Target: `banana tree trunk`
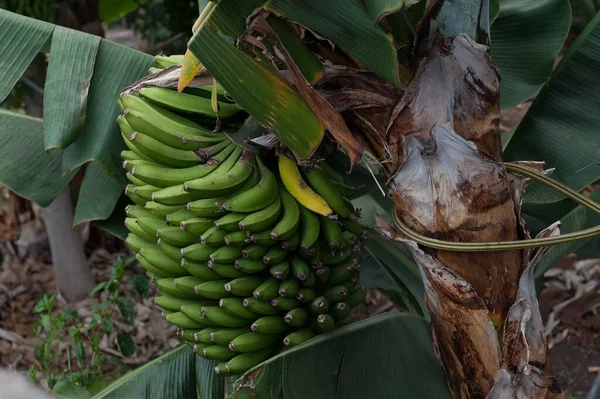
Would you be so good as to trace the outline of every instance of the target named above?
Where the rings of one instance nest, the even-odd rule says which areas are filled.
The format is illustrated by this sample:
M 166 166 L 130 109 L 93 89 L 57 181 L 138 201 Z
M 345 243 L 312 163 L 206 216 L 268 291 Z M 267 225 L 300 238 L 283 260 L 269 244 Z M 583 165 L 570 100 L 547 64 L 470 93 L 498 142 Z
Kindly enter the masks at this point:
M 443 38 L 432 25 L 429 41 L 429 54 L 421 63 L 414 79 L 394 110 L 386 135 L 386 141 L 393 163 L 389 189 L 399 218 L 412 229 L 426 236 L 448 241 L 463 242 L 511 241 L 530 238 L 520 211 L 521 197 L 525 184 L 521 177 L 508 173 L 501 163 L 501 143 L 499 129 L 499 73 L 485 46 L 477 44 L 465 34 Z M 532 277 L 536 262 L 543 250 L 518 250 L 487 252 L 464 252 L 428 249 L 395 233 L 392 227 L 380 222 L 380 226 L 387 235 L 408 244 L 421 271 L 438 355 L 445 367 L 452 392 L 455 398 L 562 398 L 556 378 L 548 375 L 547 346 Z M 558 226 L 551 226 L 543 235 L 558 234 Z

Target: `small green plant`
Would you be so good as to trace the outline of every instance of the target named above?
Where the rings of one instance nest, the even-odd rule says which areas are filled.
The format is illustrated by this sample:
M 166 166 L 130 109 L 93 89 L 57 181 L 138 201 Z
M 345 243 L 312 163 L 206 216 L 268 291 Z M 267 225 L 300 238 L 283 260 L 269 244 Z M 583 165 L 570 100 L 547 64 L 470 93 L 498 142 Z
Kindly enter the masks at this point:
M 114 332 L 116 328 L 112 320 L 114 309 L 118 308 L 125 321 L 132 325 L 135 317 L 134 303 L 130 298 L 120 295 L 125 268 L 135 260 L 132 256 L 124 261 L 119 256 L 112 267 L 109 281 L 99 283 L 91 293 L 92 296 L 102 291 L 107 293 L 106 300 L 92 307 L 91 319 L 83 320 L 76 309 L 70 308 L 55 311 L 56 294 L 43 296 L 37 303 L 34 310 L 40 316 L 34 328 L 34 336 L 41 339 L 41 343 L 34 351 L 35 358 L 40 363 L 29 368 L 29 374 L 32 379 L 45 378 L 51 390 L 60 380 L 86 388 L 98 381 L 102 380 L 104 362 L 112 362 L 123 368 L 124 364 L 119 358 L 106 354 L 100 347 L 100 342 L 105 335 Z M 135 344 L 129 334 L 123 331 L 117 331 L 117 346 L 122 356 L 129 357 L 135 352 Z M 149 295 L 149 285 L 143 276 L 135 275 L 129 278 L 129 283 L 140 296 L 146 299 Z M 67 364 L 66 369 L 62 368 L 65 356 Z

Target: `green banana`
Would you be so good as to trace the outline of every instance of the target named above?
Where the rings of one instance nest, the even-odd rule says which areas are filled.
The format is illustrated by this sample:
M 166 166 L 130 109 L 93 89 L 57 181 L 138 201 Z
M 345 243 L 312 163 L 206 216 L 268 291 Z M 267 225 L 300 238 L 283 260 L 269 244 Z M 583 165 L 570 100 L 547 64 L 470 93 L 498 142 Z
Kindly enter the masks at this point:
M 216 324 L 207 319 L 203 317 L 201 312 L 204 306 L 197 304 L 193 304 L 191 305 L 185 305 L 181 307 L 181 312 L 194 321 L 199 324 L 203 327 L 212 327 L 216 326 Z
M 335 183 L 343 183 L 345 178 L 336 171 L 326 162 L 319 162 L 317 166 L 318 167 L 326 174 L 329 180 Z
M 241 253 L 242 257 L 247 259 L 256 260 L 262 259 L 264 255 L 268 252 L 270 248 L 269 247 L 253 244 L 245 247 L 244 248 Z
M 320 332 L 324 332 L 323 333 L 331 331 L 335 328 L 335 321 L 333 317 L 329 314 L 321 314 L 316 317 L 314 324 L 313 322 L 313 328 Z
M 358 258 L 351 257 L 346 261 L 331 268 L 331 272 L 327 284 L 329 286 L 335 286 L 340 285 L 351 278 L 355 273 L 355 269 L 358 264 Z
M 349 292 L 355 289 L 359 280 L 359 276 L 358 274 L 354 274 L 349 278 L 351 279 L 347 280 L 341 284 L 341 285 L 345 287 Z
M 164 278 L 155 280 L 160 295 L 169 295 L 185 299 L 197 299 L 200 297 L 194 292 L 187 292 L 183 291 L 176 287 L 173 278 Z
M 157 230 L 157 236 L 166 242 L 172 245 L 181 247 L 185 247 L 198 242 L 199 238 L 183 230 L 179 227 L 173 226 L 170 226 Z
M 165 217 L 169 214 L 177 211 L 184 208 L 180 205 L 167 205 L 156 203 L 158 202 L 150 201 L 146 202 L 144 207 L 150 211 L 153 215 L 161 217 Z
M 280 280 L 285 280 L 289 275 L 290 272 L 289 261 L 287 260 L 282 261 L 282 262 L 272 265 L 269 270 L 270 273 L 275 279 Z
M 188 273 L 184 269 L 180 268 L 176 271 L 170 271 L 163 269 L 157 265 L 153 264 L 141 255 L 139 252 L 136 256 L 136 260 L 147 270 L 158 276 L 171 277 L 177 277 L 184 276 Z
M 165 310 L 176 312 L 177 311 L 181 311 L 181 307 L 184 305 L 190 305 L 198 303 L 198 299 L 190 299 L 180 298 L 166 294 L 162 295 L 154 298 L 154 301 L 157 306 Z M 206 305 L 209 305 L 209 301 L 205 301 Z
M 235 268 L 247 274 L 254 274 L 262 272 L 267 266 L 263 262 L 259 260 L 243 259 L 238 259 L 234 262 Z
M 168 257 L 163 251 L 158 248 L 142 248 L 139 252 L 139 254 L 154 266 L 160 269 L 165 271 L 170 274 L 175 275 L 185 273 L 182 269 L 179 263 Z
M 290 348 L 298 345 L 312 338 L 314 335 L 313 331 L 307 328 L 303 328 L 287 335 L 283 340 L 284 345 Z
M 240 328 L 226 328 L 217 330 L 212 332 L 210 336 L 211 341 L 218 345 L 228 345 L 231 341 L 239 336 L 253 331 L 247 326 Z
M 215 271 L 208 267 L 206 263 L 193 262 L 188 259 L 181 259 L 181 265 L 186 271 L 193 276 L 201 279 L 207 281 L 222 279 L 222 276 Z
M 331 270 L 329 267 L 325 266 L 326 267 L 319 268 L 315 270 L 315 274 L 318 282 L 321 284 L 325 284 L 328 280 L 330 276 Z
M 262 301 L 268 301 L 272 300 L 277 297 L 278 294 L 279 282 L 275 279 L 271 277 L 263 281 L 259 286 L 258 285 L 255 289 L 252 294 L 254 298 L 259 299 Z
M 253 212 L 258 211 L 268 205 L 277 197 L 278 191 L 278 184 L 275 175 L 267 168 L 259 157 L 255 157 L 259 173 L 261 177 L 257 185 L 250 189 L 230 199 L 223 204 L 223 208 L 234 212 Z
M 146 202 L 147 200 L 143 198 L 134 192 L 134 190 L 126 190 L 125 192 L 126 196 L 127 196 L 137 205 L 143 206 Z
M 318 216 L 314 213 L 306 208 L 300 205 L 301 231 L 300 247 L 306 251 L 309 251 L 314 246 L 318 239 L 320 231 L 320 225 Z
M 197 243 L 181 248 L 180 253 L 183 258 L 198 262 L 205 262 L 209 261 L 211 254 L 215 251 L 215 247 L 211 246 L 201 243 Z
M 230 280 L 223 279 L 219 280 L 215 280 L 204 282 L 196 286 L 195 287 L 195 292 L 199 295 L 206 298 L 215 299 L 220 299 L 225 298 L 230 296 L 228 292 L 225 290 L 224 285 Z
M 214 222 L 215 228 L 221 229 L 228 232 L 232 232 L 240 230 L 239 225 L 240 221 L 244 219 L 247 215 L 244 213 L 233 212 L 226 215 L 220 218 Z
M 127 165 L 128 169 L 134 176 L 148 184 L 154 185 L 162 188 L 174 186 L 181 184 L 187 181 L 204 177 L 215 171 L 219 166 L 223 162 L 228 158 L 235 149 L 236 145 L 232 143 L 212 158 L 201 164 L 185 168 L 172 168 L 156 164 L 152 164 L 146 163 L 142 164 L 136 163 L 131 163 Z
M 166 144 L 175 148 L 192 150 L 208 146 L 219 142 L 227 138 L 223 135 L 214 133 L 210 130 L 199 125 L 184 117 L 160 107 L 156 106 L 136 95 L 127 94 L 120 97 L 122 115 L 126 120 L 131 129 L 143 132 Z
M 340 320 L 339 321 L 347 319 L 349 317 L 351 309 L 345 302 L 339 302 L 334 306 L 333 310 L 333 314 L 336 320 Z
M 295 308 L 287 313 L 284 317 L 284 321 L 289 325 L 295 327 L 299 327 L 305 325 L 308 319 L 308 315 L 305 309 L 301 308 Z
M 277 309 L 281 311 L 289 311 L 299 306 L 299 301 L 295 298 L 291 298 L 280 296 L 278 296 L 271 301 L 271 304 Z
M 285 332 L 289 329 L 289 325 L 285 322 L 284 317 L 278 315 L 276 316 L 264 316 L 256 320 L 251 326 L 252 331 L 259 332 L 267 334 L 276 334 Z
M 199 192 L 205 197 L 212 197 L 229 193 L 234 191 L 242 186 L 251 176 L 254 169 L 251 160 L 254 155 L 249 150 L 245 150 L 236 165 L 224 174 L 213 176 L 219 169 L 205 177 L 191 180 L 187 182 L 187 190 L 194 192 Z
M 149 241 L 143 239 L 132 233 L 129 233 L 125 241 L 126 245 L 133 251 L 137 253 L 138 252 L 143 248 L 153 248 L 157 245 Z
M 316 168 L 312 168 L 305 171 L 305 175 L 310 185 L 327 203 L 332 210 L 342 217 L 349 217 L 349 212 L 341 194 L 334 185 L 333 185 L 325 172 Z
M 136 205 L 127 205 L 125 209 L 125 212 L 128 218 L 129 217 L 133 218 L 144 217 L 154 218 L 157 216 L 155 216 L 149 211 L 142 206 Z
M 203 280 L 197 277 L 187 275 L 185 276 L 174 279 L 174 286 L 178 289 L 190 295 L 194 293 L 199 294 L 195 288 L 197 285 L 203 283 Z M 215 297 L 210 299 L 216 299 Z
M 325 296 L 331 303 L 335 303 L 343 301 L 348 295 L 349 293 L 347 288 L 342 285 L 338 286 L 332 287 L 323 292 L 323 296 Z
M 203 159 L 194 152 L 190 151 L 182 150 L 171 147 L 148 135 L 135 131 L 129 135 L 122 135 L 126 143 L 129 142 L 131 146 L 127 146 L 132 149 L 135 148 L 137 152 L 159 164 L 176 168 L 183 168 L 196 166 L 202 163 Z
M 233 351 L 230 350 L 227 346 L 215 345 L 204 346 L 201 356 L 207 359 L 214 360 L 225 361 L 230 359 L 236 355 Z
M 226 245 L 238 247 L 243 247 L 247 245 L 251 241 L 249 238 L 248 232 L 244 231 L 238 231 L 234 232 L 229 232 L 223 239 Z
M 317 315 L 326 313 L 329 309 L 329 302 L 326 297 L 322 296 L 319 296 L 312 301 L 309 307 L 310 311 L 314 314 L 318 314 Z
M 218 305 L 222 308 L 233 314 L 246 319 L 251 320 L 256 320 L 259 316 L 258 314 L 250 310 L 244 306 L 243 299 L 239 298 L 224 298 L 220 300 Z
M 137 186 L 133 184 L 128 184 L 125 189 L 125 194 L 131 191 L 135 195 L 136 195 L 146 201 L 151 201 L 153 193 L 157 188 L 153 186 L 147 185 Z
M 270 235 L 270 228 L 269 230 L 265 230 L 261 232 L 252 234 L 249 237 L 250 242 L 257 245 L 264 246 L 270 246 L 274 243 Z
M 328 251 L 322 251 L 320 259 L 322 264 L 329 266 L 335 265 L 343 263 L 347 261 L 352 257 L 353 253 L 350 251 L 346 251 L 342 254 L 333 254 Z
M 349 217 L 351 218 L 344 218 L 340 219 L 341 226 L 346 230 L 356 235 L 360 235 L 364 232 L 364 227 L 360 224 L 356 218 L 355 218 Z
M 309 276 L 310 272 L 310 268 L 306 262 L 302 259 L 298 257 L 294 257 L 290 260 L 293 276 L 297 278 L 298 280 L 303 281 L 307 280 Z
M 251 295 L 256 288 L 264 281 L 263 277 L 259 276 L 245 276 L 230 281 L 229 283 L 225 284 L 225 289 L 232 294 L 238 296 L 247 296 Z
M 327 244 L 330 250 L 331 254 L 335 254 L 338 250 L 341 245 L 342 239 L 342 231 L 339 223 L 332 219 L 325 217 L 321 216 L 320 219 L 321 232 L 321 236 Z
M 196 335 L 199 331 L 203 330 L 193 329 L 178 329 L 177 333 L 180 336 L 186 341 L 196 343 L 199 341 L 196 339 Z
M 248 352 L 252 352 L 267 348 L 272 346 L 276 341 L 279 337 L 279 334 L 268 334 L 257 332 L 250 332 L 237 337 L 229 343 L 229 347 L 232 351 L 244 353 Z
M 285 251 L 290 252 L 296 251 L 300 246 L 301 241 L 301 237 L 300 230 L 299 228 L 294 235 L 289 239 L 281 242 L 281 246 Z
M 202 317 L 215 324 L 218 326 L 232 328 L 237 328 L 247 326 L 248 321 L 241 317 L 234 315 L 230 313 L 224 309 L 219 307 L 203 307 L 201 313 Z
M 223 366 L 218 365 L 214 370 L 218 375 L 223 367 L 225 374 L 234 375 L 243 373 L 267 359 L 273 351 L 269 346 L 268 348 L 247 353 L 243 353 L 232 358 Z
M 181 226 L 181 222 L 186 221 L 190 219 L 196 218 L 196 215 L 192 212 L 186 209 L 180 209 L 165 216 L 165 219 L 169 225 Z
M 222 246 L 210 254 L 209 258 L 211 262 L 222 263 L 233 263 L 237 259 L 241 257 L 242 253 L 242 249 L 237 247 L 227 246 Z
M 278 195 L 269 205 L 259 210 L 248 215 L 238 223 L 240 229 L 249 231 L 253 233 L 262 231 L 274 225 L 277 221 L 280 215 L 282 207 L 280 198 Z M 271 239 L 269 230 L 269 239 Z
M 315 287 L 317 282 L 316 275 L 312 270 L 311 270 L 308 275 L 308 278 L 305 280 L 301 281 L 301 285 L 304 287 Z
M 171 66 L 177 65 L 181 65 L 183 61 L 183 55 L 175 55 L 167 56 L 157 55 L 154 59 L 156 65 L 160 68 L 167 68 Z
M 317 296 L 317 295 L 316 291 L 312 288 L 306 287 L 302 287 L 299 291 L 296 297 L 299 301 L 300 303 L 305 304 L 311 303 Z
M 217 228 L 213 226 L 208 229 L 200 236 L 200 240 L 203 244 L 210 245 L 224 245 L 224 238 L 227 234 L 227 232 L 223 230 Z
M 126 175 L 127 180 L 133 184 L 135 186 L 142 186 L 147 185 L 147 183 L 139 179 L 131 174 L 132 173 L 127 172 Z M 136 192 L 139 196 L 143 198 L 143 196 Z
M 246 308 L 255 313 L 263 315 L 276 315 L 280 312 L 272 306 L 270 302 L 265 302 L 259 299 L 252 297 L 243 299 L 243 303 Z
M 285 297 L 296 297 L 297 294 L 300 288 L 300 283 L 298 279 L 293 276 L 291 276 L 286 279 L 280 283 L 278 291 L 279 295 Z
M 180 228 L 185 231 L 195 236 L 199 236 L 202 243 L 202 235 L 212 228 L 214 224 L 214 219 L 197 217 L 193 217 L 186 220 L 182 220 L 179 224 Z
M 276 264 L 280 263 L 284 261 L 287 255 L 287 253 L 283 248 L 273 246 L 275 247 L 272 247 L 267 251 L 263 257 L 263 262 L 268 265 L 269 264 Z
M 223 277 L 230 278 L 236 278 L 245 276 L 247 274 L 235 268 L 235 266 L 231 264 L 225 264 L 215 263 L 209 262 L 208 264 L 211 269 Z
M 207 344 L 212 344 L 213 342 L 211 338 L 211 334 L 217 331 L 221 330 L 221 328 L 219 327 L 208 327 L 201 330 L 200 330 L 194 334 L 194 337 L 196 341 Z
M 352 196 L 356 194 L 360 187 L 354 187 L 347 184 L 335 181 L 331 181 L 331 183 L 335 188 L 344 198 Z M 353 208 L 348 211 L 353 212 Z
M 364 302 L 364 301 L 366 297 L 366 289 L 363 287 L 358 287 L 351 291 L 345 299 L 345 303 L 352 308 L 356 307 Z
M 123 150 L 120 155 L 121 155 L 121 159 L 124 159 L 123 168 L 126 168 L 127 164 L 125 161 L 129 162 L 132 161 L 148 161 L 145 163 L 150 164 L 154 164 L 153 162 L 139 154 L 135 153 L 134 151 L 128 150 Z
M 271 237 L 275 240 L 286 240 L 292 237 L 296 231 L 300 223 L 299 206 L 295 199 L 290 195 L 284 187 L 280 187 L 279 191 L 283 209 L 283 216 L 280 221 L 276 224 L 271 232 Z
M 200 329 L 206 326 L 205 325 L 192 319 L 183 313 L 181 312 L 170 313 L 165 316 L 166 320 L 172 324 L 180 328 L 187 329 Z
M 157 231 L 160 229 L 168 227 L 168 226 L 165 220 L 162 220 L 156 217 L 137 217 L 137 223 L 141 229 L 149 235 L 157 236 Z
M 175 90 L 168 89 L 160 87 L 147 87 L 142 88 L 140 91 L 141 96 L 161 106 L 179 113 L 185 113 L 196 114 L 201 116 L 215 118 L 216 116 L 212 108 L 210 99 L 186 93 L 185 92 L 179 93 Z M 231 117 L 243 111 L 239 108 L 235 104 L 231 104 L 224 102 L 219 102 L 219 118 L 226 119 Z

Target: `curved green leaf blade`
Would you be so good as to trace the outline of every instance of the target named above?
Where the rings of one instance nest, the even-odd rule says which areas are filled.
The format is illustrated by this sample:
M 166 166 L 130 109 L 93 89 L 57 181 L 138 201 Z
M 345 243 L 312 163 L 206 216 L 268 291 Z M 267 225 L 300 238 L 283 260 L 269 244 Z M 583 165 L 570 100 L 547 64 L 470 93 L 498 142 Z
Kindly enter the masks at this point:
M 115 178 L 125 184 L 125 178 L 121 165 L 120 152 L 124 147 L 122 139 L 118 133 L 118 127 L 116 121 L 119 111 L 117 100 L 123 88 L 144 76 L 153 62 L 153 57 L 106 40 L 101 40 L 98 50 L 88 98 L 87 115 L 82 133 L 77 140 L 63 151 L 63 170 L 67 172 L 76 168 L 89 161 L 95 161 L 99 163 Z
M 92 398 L 95 399 L 107 399 L 111 398 L 118 399 L 126 398 L 155 399 L 173 398 L 184 399 L 196 399 L 195 355 L 188 346 L 182 345 L 146 364 L 122 376 Z
M 573 44 L 563 58 L 546 87 L 539 94 L 510 141 L 504 153 L 505 160 L 533 160 L 546 162 L 546 168 L 556 168 L 551 177 L 578 191 L 600 178 L 600 137 L 597 130 L 600 123 L 600 82 L 597 75 L 600 70 L 600 14 L 598 14 Z M 527 189 L 525 200 L 529 202 L 544 203 L 553 202 L 563 199 L 562 195 L 538 184 L 533 184 Z
M 600 215 L 586 208 L 579 206 L 561 219 L 561 225 L 560 229 L 562 234 L 566 233 L 573 232 L 600 225 Z M 535 274 L 536 278 L 540 277 L 558 261 L 570 253 L 575 252 L 589 242 L 598 237 L 591 237 L 586 239 L 573 241 L 563 244 L 555 246 L 543 255 L 536 267 Z M 600 202 L 600 189 L 597 189 L 591 197 L 593 201 Z
M 126 195 L 122 194 L 114 208 L 112 213 L 106 220 L 97 220 L 94 225 L 119 238 L 125 240 L 129 232 L 124 223 L 126 216 L 125 207 L 133 202 Z
M 44 91 L 44 138 L 46 150 L 53 148 L 64 149 L 74 142 L 81 131 L 85 120 L 88 94 L 97 51 L 101 38 L 66 28 L 57 26 L 54 31 L 51 45 L 47 75 Z
M 400 85 L 399 66 L 394 45 L 393 39 L 375 24 L 360 0 L 268 0 L 265 5 L 265 9 L 286 17 L 322 35 L 352 55 L 358 62 L 387 80 L 396 85 Z
M 225 394 L 225 378 L 216 374 L 214 370 L 219 361 L 209 360 L 197 355 L 196 356 L 195 362 L 196 380 L 197 388 L 199 397 L 203 399 L 223 399 Z
M 570 7 L 568 0 L 500 0 L 500 13 L 491 27 L 491 53 L 493 58 L 500 70 L 501 77 L 500 88 L 500 108 L 508 108 L 516 105 L 530 98 L 538 92 L 546 82 L 552 72 L 554 61 L 564 42 L 569 30 L 571 19 Z
M 368 13 L 371 18 L 375 24 L 379 23 L 381 19 L 388 15 L 392 14 L 396 12 L 409 7 L 417 3 L 422 0 L 365 0 L 364 2 Z
M 88 221 L 109 219 L 123 191 L 123 186 L 108 174 L 100 164 L 93 162 L 87 166 L 84 179 L 79 192 L 73 224 L 76 225 Z
M 42 206 L 47 206 L 63 191 L 73 176 L 74 172 L 63 176 L 61 165 L 61 158 L 59 154 L 48 154 L 44 152 L 43 124 L 41 119 L 30 117 L 0 109 L 0 125 L 2 129 L 0 136 L 0 183 L 5 185 L 20 196 L 31 200 Z
M 272 132 L 302 159 L 311 155 L 320 143 L 324 133 L 323 125 L 309 107 L 273 69 L 270 65 L 263 65 L 241 51 L 232 43 L 245 29 L 245 17 L 242 12 L 228 13 L 236 3 L 226 0 L 222 0 L 217 5 L 189 43 L 189 48 L 223 87 L 234 97 L 241 107 Z M 238 23 L 241 18 L 242 24 Z
M 383 398 L 389 399 L 402 398 L 450 398 L 445 375 L 433 351 L 428 324 L 424 319 L 412 315 L 397 313 L 388 313 L 345 326 L 330 333 L 319 336 L 302 345 L 285 352 L 265 362 L 236 382 L 236 390 L 233 395 L 233 399 L 268 398 L 308 398 L 342 398 L 346 399 Z
M 98 0 L 98 14 L 100 19 L 105 23 L 111 22 L 122 18 L 128 14 L 136 10 L 140 5 L 145 3 L 145 0 Z
M 25 17 L 0 9 L 0 102 L 4 101 L 18 80 L 36 55 L 48 40 L 53 32 L 54 26 L 48 23 L 30 18 Z

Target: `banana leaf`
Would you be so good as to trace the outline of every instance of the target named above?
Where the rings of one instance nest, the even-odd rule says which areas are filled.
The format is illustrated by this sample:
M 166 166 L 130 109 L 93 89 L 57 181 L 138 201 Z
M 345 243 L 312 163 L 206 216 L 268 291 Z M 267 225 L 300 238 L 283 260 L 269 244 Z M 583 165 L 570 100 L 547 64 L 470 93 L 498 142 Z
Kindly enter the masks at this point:
M 539 94 L 512 137 L 504 153 L 505 160 L 527 160 L 546 161 L 545 168 L 556 168 L 551 177 L 578 191 L 600 178 L 600 138 L 597 131 L 600 124 L 600 81 L 597 77 L 600 66 L 600 13 L 588 25 L 564 56 L 547 85 Z M 526 190 L 525 202 L 544 203 L 556 202 L 564 198 L 560 194 L 534 183 Z
M 424 319 L 406 314 L 396 313 L 387 313 L 351 324 L 327 334 L 318 336 L 259 365 L 242 376 L 236 383 L 232 399 L 268 398 L 342 398 L 346 399 L 381 398 L 391 399 L 402 398 L 450 398 L 445 375 L 433 351 L 428 324 Z
M 71 179 L 75 172 L 63 175 L 62 171 L 60 154 L 47 154 L 44 149 L 43 124 L 41 119 L 30 117 L 0 109 L 0 158 L 0 183 L 6 186 L 19 195 L 35 202 L 41 206 L 47 206 L 62 192 Z
M 379 23 L 381 19 L 388 15 L 395 13 L 403 9 L 409 8 L 411 6 L 417 3 L 422 0 L 365 0 L 364 2 L 368 13 L 371 18 L 375 24 Z
M 502 77 L 500 84 L 500 108 L 509 108 L 529 99 L 539 91 L 551 75 L 554 62 L 568 34 L 571 20 L 570 6 L 568 0 L 500 0 L 500 12 L 491 27 L 491 54 L 499 69 Z
M 109 218 L 113 211 L 117 202 L 122 194 L 124 187 L 107 173 L 103 167 L 99 164 L 92 162 L 87 167 L 83 182 L 80 188 L 73 223 L 74 226 L 87 221 L 102 220 Z

